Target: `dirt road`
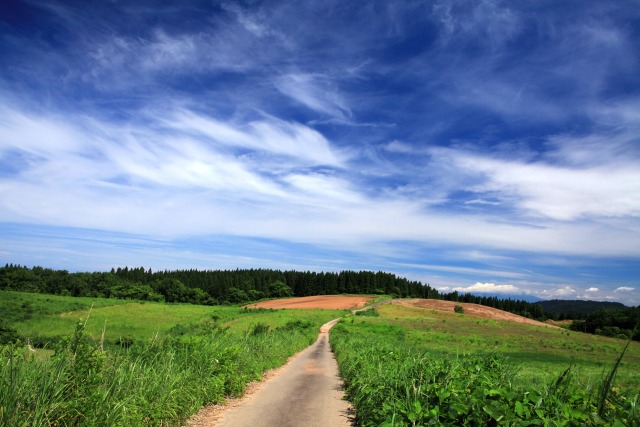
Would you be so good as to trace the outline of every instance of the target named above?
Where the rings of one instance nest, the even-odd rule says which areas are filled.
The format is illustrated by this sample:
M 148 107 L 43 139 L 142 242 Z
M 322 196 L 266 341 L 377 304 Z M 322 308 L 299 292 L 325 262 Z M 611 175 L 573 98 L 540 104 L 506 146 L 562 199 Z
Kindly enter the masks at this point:
M 297 427 L 311 426 L 328 427 L 352 426 L 350 403 L 345 400 L 341 389 L 342 383 L 338 373 L 338 367 L 329 345 L 329 330 L 338 319 L 323 325 L 317 341 L 288 363 L 279 374 L 263 384 L 260 389 L 239 404 L 223 413 L 216 422 L 208 425 L 223 427 L 243 427 L 250 426 L 273 427 Z

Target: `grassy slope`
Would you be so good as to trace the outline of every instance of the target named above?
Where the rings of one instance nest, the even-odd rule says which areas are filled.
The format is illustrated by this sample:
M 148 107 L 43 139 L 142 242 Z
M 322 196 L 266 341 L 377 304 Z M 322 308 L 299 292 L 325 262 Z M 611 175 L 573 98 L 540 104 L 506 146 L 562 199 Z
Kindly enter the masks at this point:
M 510 364 L 517 365 L 523 380 L 546 383 L 550 378 L 554 378 L 571 365 L 577 367 L 584 376 L 594 379 L 601 377 L 603 371 L 609 369 L 613 364 L 626 342 L 622 340 L 564 330 L 532 326 L 518 323 L 475 318 L 470 316 L 432 310 L 394 305 L 384 305 L 378 308 L 381 318 L 370 318 L 366 321 L 381 322 L 404 327 L 407 331 L 407 339 L 428 351 L 449 354 L 499 354 L 507 357 Z M 618 379 L 623 386 L 640 386 L 640 343 L 633 342 L 625 355 L 618 372 Z
M 414 425 L 502 425 L 519 426 L 542 425 L 637 426 L 640 419 L 640 379 L 639 375 L 640 347 L 637 342 L 630 345 L 611 387 L 600 387 L 605 377 L 612 369 L 626 342 L 618 340 L 537 326 L 476 318 L 470 316 L 413 307 L 386 305 L 377 308 L 381 317 L 355 316 L 344 320 L 332 329 L 331 342 L 345 382 L 348 398 L 354 405 L 358 425 L 394 427 Z
M 72 333 L 78 320 L 89 318 L 85 331 L 98 340 L 106 321 L 105 340 L 110 343 L 122 336 L 143 340 L 151 339 L 157 334 L 162 336 L 178 325 L 186 326 L 200 324 L 213 319 L 234 331 L 246 331 L 259 322 L 273 329 L 295 319 L 310 322 L 318 326 L 329 320 L 342 316 L 347 312 L 339 310 L 297 310 L 293 312 L 281 310 L 247 310 L 237 307 L 205 306 L 143 302 L 98 298 L 79 298 L 7 291 L 0 291 L 0 307 L 5 323 L 15 328 L 23 336 L 28 338 L 68 336 Z

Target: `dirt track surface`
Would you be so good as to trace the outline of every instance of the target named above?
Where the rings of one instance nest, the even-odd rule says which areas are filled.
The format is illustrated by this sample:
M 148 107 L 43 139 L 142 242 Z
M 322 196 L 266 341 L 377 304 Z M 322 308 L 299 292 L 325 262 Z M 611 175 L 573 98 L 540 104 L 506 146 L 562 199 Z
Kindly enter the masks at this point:
M 254 304 L 248 305 L 249 308 L 298 309 L 307 309 L 311 308 L 328 309 L 341 309 L 348 310 L 361 308 L 370 300 L 374 298 L 370 296 L 355 296 L 333 295 L 323 295 L 321 296 L 314 296 L 291 298 L 265 301 Z
M 206 408 L 190 420 L 187 426 L 192 427 L 214 426 L 221 427 L 245 427 L 250 426 L 273 427 L 345 427 L 353 425 L 351 405 L 344 399 L 341 380 L 338 373 L 338 367 L 329 345 L 329 330 L 338 319 L 323 325 L 316 342 L 293 358 L 271 378 L 257 386 L 257 390 L 231 405 L 222 412 Z
M 544 326 L 552 328 L 559 328 L 558 326 L 552 325 L 523 317 L 515 314 L 490 307 L 475 304 L 429 299 L 407 299 L 405 300 L 396 300 L 391 303 L 394 304 L 444 311 L 453 313 L 455 305 L 461 305 L 464 309 L 464 314 L 477 317 L 486 318 L 494 320 L 509 321 L 539 326 Z

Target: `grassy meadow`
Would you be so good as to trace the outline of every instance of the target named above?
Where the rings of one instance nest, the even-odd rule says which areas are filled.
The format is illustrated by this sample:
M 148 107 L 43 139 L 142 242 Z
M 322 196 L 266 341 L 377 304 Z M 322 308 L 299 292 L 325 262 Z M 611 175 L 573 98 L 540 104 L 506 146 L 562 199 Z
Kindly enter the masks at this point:
M 0 347 L 0 426 L 178 426 L 204 405 L 223 401 L 225 397 L 242 395 L 248 382 L 260 379 L 263 372 L 281 365 L 292 355 L 314 342 L 321 325 L 347 312 L 336 310 L 249 310 L 238 307 L 217 307 L 65 297 L 0 291 L 0 307 L 5 325 L 17 330 L 18 334 L 46 348 L 34 354 L 22 343 Z M 101 334 L 106 322 L 103 342 Z
M 354 317 L 341 310 L 275 310 L 157 303 L 111 299 L 79 298 L 0 291 L 1 324 L 15 329 L 24 341 L 0 347 L 0 426 L 179 426 L 202 406 L 242 394 L 248 382 L 259 379 L 264 371 L 282 365 L 288 357 L 316 341 L 319 326 L 336 317 L 347 316 L 331 331 L 331 343 L 339 363 L 348 396 L 356 408 L 357 423 L 364 426 L 460 425 L 475 426 L 582 426 L 640 426 L 640 343 L 631 342 L 609 385 L 606 380 L 627 342 L 621 340 L 537 326 L 477 318 L 468 315 L 395 305 L 383 305 Z M 39 348 L 34 353 L 26 347 L 26 339 Z
M 343 320 L 332 330 L 331 342 L 347 385 L 347 394 L 354 404 L 359 425 L 371 426 L 444 425 L 506 425 L 513 426 L 546 425 L 601 425 L 640 426 L 640 343 L 631 343 L 617 369 L 615 377 L 604 396 L 604 383 L 625 346 L 626 341 L 556 329 L 472 317 L 467 315 L 396 305 L 383 305 L 376 309 L 379 316 L 356 316 Z
M 603 371 L 612 366 L 627 341 L 623 340 L 569 331 L 565 329 L 546 328 L 511 322 L 477 318 L 466 315 L 397 305 L 382 305 L 377 310 L 382 317 L 370 321 L 403 327 L 407 341 L 413 342 L 418 346 L 433 353 L 456 354 L 493 354 L 506 358 L 511 365 L 518 366 L 522 378 L 534 382 L 545 382 L 556 377 L 570 366 L 579 367 L 582 376 L 594 380 L 600 377 Z M 640 390 L 640 343 L 633 341 L 618 369 L 618 379 L 626 386 L 637 386 Z
M 339 310 L 298 310 L 294 312 L 283 310 L 275 310 L 245 309 L 233 306 L 203 306 L 187 304 L 171 304 L 115 299 L 56 296 L 52 295 L 7 291 L 0 291 L 0 309 L 5 323 L 15 328 L 21 336 L 39 344 L 53 341 L 71 334 L 79 320 L 86 321 L 85 332 L 98 341 L 101 337 L 104 329 L 105 343 L 110 344 L 125 336 L 135 341 L 180 334 L 198 325 L 213 321 L 219 327 L 227 328 L 233 332 L 243 332 L 260 323 L 274 329 L 293 321 L 311 322 L 315 325 L 320 325 L 330 320 L 341 316 L 347 312 Z

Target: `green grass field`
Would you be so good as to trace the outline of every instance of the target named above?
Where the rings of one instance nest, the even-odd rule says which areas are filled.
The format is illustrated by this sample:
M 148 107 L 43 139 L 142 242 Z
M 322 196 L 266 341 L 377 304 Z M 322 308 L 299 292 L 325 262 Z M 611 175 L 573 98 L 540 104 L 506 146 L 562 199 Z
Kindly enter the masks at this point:
M 605 376 L 611 371 L 627 342 L 603 337 L 523 324 L 476 318 L 468 315 L 394 305 L 384 305 L 377 308 L 378 316 L 356 316 L 344 319 L 332 331 L 331 342 L 347 385 L 347 393 L 355 406 L 358 423 L 368 426 L 444 425 L 603 425 L 637 426 L 640 422 L 640 344 L 631 343 L 620 365 L 607 395 L 602 394 Z
M 100 298 L 79 298 L 7 291 L 0 291 L 0 311 L 6 324 L 16 329 L 20 335 L 40 344 L 50 339 L 68 336 L 72 333 L 78 321 L 87 319 L 85 331 L 95 339 L 100 339 L 104 327 L 106 343 L 113 343 L 121 337 L 127 337 L 134 340 L 146 340 L 171 334 L 213 321 L 219 326 L 242 332 L 246 331 L 259 323 L 274 329 L 293 321 L 311 322 L 315 327 L 343 315 L 348 311 L 336 310 L 298 310 L 294 311 L 280 310 L 245 309 L 232 306 L 202 306 L 187 304 L 172 304 Z
M 602 372 L 613 364 L 627 341 L 623 340 L 569 331 L 564 329 L 545 328 L 518 323 L 476 318 L 471 316 L 399 305 L 383 305 L 377 309 L 381 316 L 377 319 L 368 319 L 369 322 L 379 322 L 402 327 L 405 331 L 407 341 L 412 342 L 415 346 L 434 353 L 455 354 L 495 354 L 505 358 L 510 364 L 519 368 L 521 376 L 528 381 L 546 381 L 557 376 L 569 366 L 573 366 L 581 370 L 582 375 L 593 379 L 601 376 Z M 640 343 L 633 341 L 619 368 L 618 375 L 621 385 L 636 386 L 640 389 Z
M 23 343 L 0 346 L 0 426 L 152 426 L 181 426 L 187 418 L 205 405 L 222 401 L 227 397 L 242 394 L 248 382 L 260 379 L 263 372 L 281 365 L 291 356 L 314 342 L 321 325 L 347 312 L 331 310 L 254 310 L 237 307 L 212 307 L 99 299 L 80 299 L 0 291 L 0 309 L 4 310 L 3 323 L 16 330 L 21 337 L 44 344 L 46 349 L 34 355 Z M 100 341 L 105 320 L 106 326 L 104 345 Z
M 27 350 L 24 343 L 0 347 L 0 426 L 97 425 L 162 426 L 178 425 L 203 406 L 243 392 L 247 382 L 258 379 L 265 370 L 279 366 L 316 339 L 319 326 L 332 319 L 349 314 L 344 310 L 271 310 L 67 297 L 0 291 L 0 310 L 3 324 L 15 329 L 22 338 L 46 346 L 36 356 Z M 616 372 L 616 377 L 604 396 L 603 378 L 611 371 L 626 341 L 556 329 L 477 318 L 468 315 L 395 305 L 383 305 L 362 315 L 345 317 L 331 332 L 331 341 L 361 426 L 445 425 L 591 425 L 640 426 L 640 343 L 631 343 Z M 105 346 L 99 343 L 105 326 Z

